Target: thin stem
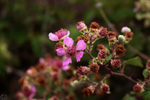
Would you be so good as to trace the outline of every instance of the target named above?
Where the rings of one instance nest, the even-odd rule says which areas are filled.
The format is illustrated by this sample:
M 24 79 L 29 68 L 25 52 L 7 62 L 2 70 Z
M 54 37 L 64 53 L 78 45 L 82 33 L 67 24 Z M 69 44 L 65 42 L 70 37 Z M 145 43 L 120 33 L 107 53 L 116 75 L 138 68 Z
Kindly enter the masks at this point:
M 135 83 L 136 83 L 138 82 L 134 80 L 130 77 L 122 73 L 120 73 L 112 72 L 112 76 L 113 75 L 121 76 Z
M 86 54 L 87 54 L 92 58 L 90 59 L 94 59 L 94 57 L 90 54 L 92 53 L 90 53 L 86 50 L 84 50 Z
M 137 54 L 142 58 L 146 60 L 150 59 L 149 57 L 144 54 L 133 47 L 132 45 L 128 44 L 129 49 Z
M 123 73 L 124 73 L 125 65 L 125 63 L 123 63 L 123 66 L 120 72 Z
M 108 74 L 97 84 L 101 84 L 111 76 L 112 75 Z

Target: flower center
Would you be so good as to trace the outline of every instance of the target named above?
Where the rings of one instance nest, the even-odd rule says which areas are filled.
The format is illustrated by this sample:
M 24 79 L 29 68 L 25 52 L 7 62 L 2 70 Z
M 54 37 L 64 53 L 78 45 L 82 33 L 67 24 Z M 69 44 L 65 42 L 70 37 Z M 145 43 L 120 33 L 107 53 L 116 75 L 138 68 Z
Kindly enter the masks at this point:
M 73 45 L 72 47 L 68 47 L 66 51 L 67 52 L 67 56 L 70 57 L 74 56 L 76 53 L 76 49 Z

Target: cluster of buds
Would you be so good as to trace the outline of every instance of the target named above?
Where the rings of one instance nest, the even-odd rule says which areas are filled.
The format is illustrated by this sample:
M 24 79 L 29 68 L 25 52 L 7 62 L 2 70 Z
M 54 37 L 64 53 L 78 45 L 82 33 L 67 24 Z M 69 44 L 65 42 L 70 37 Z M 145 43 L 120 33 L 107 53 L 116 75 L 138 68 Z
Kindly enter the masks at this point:
M 64 99 L 70 100 L 68 99 L 67 99 L 69 94 L 70 94 L 69 90 L 71 89 L 70 82 L 72 81 L 73 75 L 73 69 L 69 66 L 63 66 L 63 63 L 61 59 L 57 57 L 53 59 L 48 55 L 47 54 L 46 58 L 40 58 L 39 63 L 36 65 L 29 68 L 26 72 L 25 76 L 20 79 L 19 82 L 22 86 L 21 92 L 20 90 L 16 95 L 16 99 L 19 100 L 32 100 L 38 98 L 42 98 L 42 97 L 39 97 L 38 94 L 42 94 L 43 91 L 41 91 L 37 88 L 41 88 L 47 92 L 47 94 L 55 92 L 57 95 L 57 89 L 59 88 L 63 89 L 62 90 L 61 94 L 59 91 L 59 94 L 64 95 L 65 95 Z M 59 100 L 59 98 L 63 98 L 58 96 L 57 96 L 53 96 L 50 98 L 46 100 Z M 64 93 L 64 89 L 69 92 Z M 44 97 L 44 95 L 43 95 L 43 99 Z M 63 73 L 65 72 L 66 74 Z M 68 78 L 69 77 L 71 78 Z M 49 85 L 50 84 L 52 85 Z M 56 88 L 53 88 L 54 87 Z

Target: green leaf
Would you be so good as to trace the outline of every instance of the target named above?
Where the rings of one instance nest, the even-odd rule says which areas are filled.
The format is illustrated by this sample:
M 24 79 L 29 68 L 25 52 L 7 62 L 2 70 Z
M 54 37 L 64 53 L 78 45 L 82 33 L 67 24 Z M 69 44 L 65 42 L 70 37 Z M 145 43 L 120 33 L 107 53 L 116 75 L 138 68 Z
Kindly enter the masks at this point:
M 144 96 L 144 100 L 150 100 L 150 87 L 147 87 L 144 92 L 143 94 Z
M 130 65 L 138 67 L 143 67 L 142 61 L 140 57 L 136 57 L 128 60 L 126 60 L 123 62 L 127 65 Z
M 148 69 L 144 69 L 143 74 L 144 78 L 145 76 L 146 78 L 149 73 L 149 70 Z

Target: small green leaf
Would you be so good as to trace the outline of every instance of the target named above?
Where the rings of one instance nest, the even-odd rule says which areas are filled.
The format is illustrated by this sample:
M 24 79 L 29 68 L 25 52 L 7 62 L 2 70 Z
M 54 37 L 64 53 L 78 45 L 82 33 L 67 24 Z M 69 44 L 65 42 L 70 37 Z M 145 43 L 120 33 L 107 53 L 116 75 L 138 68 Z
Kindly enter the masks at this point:
M 143 74 L 144 78 L 145 76 L 146 78 L 149 73 L 149 70 L 145 69 L 144 68 Z
M 136 57 L 125 61 L 123 62 L 127 65 L 130 65 L 138 67 L 143 67 L 142 61 L 140 57 Z

